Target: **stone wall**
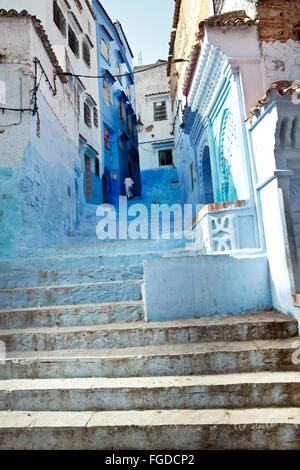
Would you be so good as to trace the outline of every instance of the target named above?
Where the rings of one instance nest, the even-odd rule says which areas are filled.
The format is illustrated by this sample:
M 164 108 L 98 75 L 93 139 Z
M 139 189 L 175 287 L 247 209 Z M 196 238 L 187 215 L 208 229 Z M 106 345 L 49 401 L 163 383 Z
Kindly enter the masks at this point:
M 176 33 L 173 52 L 173 59 L 180 59 L 178 58 L 188 59 L 192 48 L 196 40 L 196 35 L 198 31 L 198 25 L 200 21 L 208 17 L 209 11 L 209 6 L 210 2 L 206 0 L 201 1 L 197 0 L 181 0 L 179 13 L 180 13 L 177 25 L 174 21 L 173 25 L 176 29 Z M 183 62 L 178 64 L 173 64 L 170 71 L 170 79 L 172 106 L 174 103 L 177 91 L 181 89 L 184 80 L 187 63 Z
M 300 31 L 297 31 L 293 28 L 300 25 L 300 0 L 294 0 L 288 1 L 284 0 L 267 0 L 257 2 L 257 15 L 259 19 L 259 33 L 260 41 L 272 41 L 277 40 L 282 41 L 286 41 L 291 38 L 298 39 Z

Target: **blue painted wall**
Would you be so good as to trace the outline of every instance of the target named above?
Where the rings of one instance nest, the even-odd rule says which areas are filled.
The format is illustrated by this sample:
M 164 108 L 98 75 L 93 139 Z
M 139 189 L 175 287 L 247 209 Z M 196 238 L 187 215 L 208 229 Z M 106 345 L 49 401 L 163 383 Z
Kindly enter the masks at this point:
M 180 202 L 180 195 L 178 177 L 177 170 L 171 166 L 166 166 L 168 167 L 153 169 L 145 170 L 141 172 L 142 188 L 142 198 L 147 202 L 151 203 L 159 199 L 161 203 L 165 203 L 172 204 Z
M 25 149 L 21 164 L 16 168 L 0 168 L 1 197 L 0 204 L 0 228 L 1 232 L 0 245 L 1 255 L 14 256 L 24 248 L 36 248 L 56 243 L 65 236 L 71 234 L 76 224 L 76 208 L 82 211 L 82 202 L 80 195 L 76 204 L 75 173 L 76 162 L 79 163 L 78 148 L 68 140 L 67 135 L 43 96 L 39 93 L 38 98 L 40 125 L 39 138 L 37 131 L 37 117 L 29 117 L 30 126 L 26 126 L 28 144 Z M 82 177 L 79 171 L 77 177 L 79 185 Z
M 97 31 L 98 63 L 99 75 L 105 75 L 108 82 L 111 86 L 111 107 L 105 103 L 103 85 L 105 79 L 99 79 L 100 110 L 100 118 L 102 122 L 102 144 L 103 152 L 102 168 L 105 202 L 117 204 L 119 195 L 125 195 L 124 179 L 129 175 L 129 161 L 131 165 L 132 177 L 135 182 L 136 195 L 140 194 L 140 177 L 137 138 L 135 128 L 136 118 L 134 86 L 130 77 L 112 78 L 120 73 L 120 67 L 123 74 L 132 73 L 132 56 L 120 25 L 112 22 L 100 4 L 94 0 L 93 6 L 96 17 Z M 101 38 L 103 38 L 109 46 L 109 62 L 101 52 Z M 124 122 L 120 117 L 120 100 L 122 100 L 124 112 Z M 129 116 L 130 130 L 126 124 L 126 110 Z M 106 130 L 109 138 L 104 138 Z M 134 132 L 131 131 L 134 126 Z

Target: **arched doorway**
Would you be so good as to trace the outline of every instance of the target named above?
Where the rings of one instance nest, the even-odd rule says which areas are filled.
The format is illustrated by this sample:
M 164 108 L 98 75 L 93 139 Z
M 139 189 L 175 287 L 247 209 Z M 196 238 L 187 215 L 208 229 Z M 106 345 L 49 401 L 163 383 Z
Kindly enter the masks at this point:
M 202 162 L 202 175 L 204 194 L 203 193 L 204 204 L 214 203 L 214 200 L 213 188 L 212 177 L 211 169 L 210 154 L 209 147 L 207 146 L 206 145 L 203 151 Z

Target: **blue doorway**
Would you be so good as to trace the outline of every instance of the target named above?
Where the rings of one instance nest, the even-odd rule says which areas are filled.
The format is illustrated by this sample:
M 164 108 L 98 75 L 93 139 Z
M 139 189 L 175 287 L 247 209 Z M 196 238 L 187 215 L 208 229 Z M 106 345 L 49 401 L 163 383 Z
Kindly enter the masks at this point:
M 204 204 L 207 204 L 215 202 L 214 201 L 213 186 L 211 168 L 210 153 L 209 148 L 210 147 L 206 146 L 203 151 L 202 164 L 202 175 L 203 181 L 204 195 L 203 193 Z

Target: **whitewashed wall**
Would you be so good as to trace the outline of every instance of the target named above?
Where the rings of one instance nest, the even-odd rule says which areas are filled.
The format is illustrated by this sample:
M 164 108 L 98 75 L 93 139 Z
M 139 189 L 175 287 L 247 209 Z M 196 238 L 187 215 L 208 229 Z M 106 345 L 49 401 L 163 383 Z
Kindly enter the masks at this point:
M 77 59 L 68 45 L 68 39 L 62 35 L 53 20 L 53 4 L 52 0 L 1 0 L 1 7 L 7 10 L 14 9 L 19 12 L 26 10 L 30 14 L 35 16 L 40 20 L 48 36 L 61 67 L 66 72 L 66 50 L 69 58 L 72 71 L 77 74 L 94 75 L 98 75 L 97 57 L 96 26 L 95 22 L 85 2 L 81 1 L 83 9 L 81 13 L 76 6 L 74 0 L 68 0 L 72 10 L 84 33 L 81 33 L 68 12 L 65 2 L 62 0 L 58 0 L 58 4 L 65 15 L 66 20 L 71 22 L 71 25 L 79 40 L 80 46 L 80 58 Z M 88 143 L 101 154 L 100 128 L 89 128 L 85 125 L 82 112 L 80 118 L 79 132 L 87 139 Z M 85 33 L 89 36 L 94 46 L 91 50 L 91 68 L 87 67 L 82 58 L 81 41 Z M 94 79 L 86 79 L 82 78 L 86 93 L 90 94 L 97 104 L 99 110 L 99 101 L 98 80 Z M 16 43 L 21 39 L 16 37 Z
M 172 129 L 172 116 L 170 96 L 170 88 L 166 71 L 167 66 L 166 64 L 135 75 L 135 83 L 137 115 L 139 114 L 144 125 L 143 131 L 139 133 L 139 143 L 140 165 L 141 171 L 159 167 L 158 150 L 153 149 L 151 142 L 160 141 L 167 139 L 173 140 Z M 156 101 L 166 101 L 168 119 L 163 121 L 154 121 L 153 103 Z M 173 153 L 173 162 L 176 156 Z M 149 66 L 144 66 L 140 68 L 146 68 Z M 143 143 L 151 141 L 149 143 Z

